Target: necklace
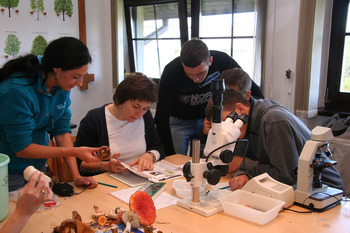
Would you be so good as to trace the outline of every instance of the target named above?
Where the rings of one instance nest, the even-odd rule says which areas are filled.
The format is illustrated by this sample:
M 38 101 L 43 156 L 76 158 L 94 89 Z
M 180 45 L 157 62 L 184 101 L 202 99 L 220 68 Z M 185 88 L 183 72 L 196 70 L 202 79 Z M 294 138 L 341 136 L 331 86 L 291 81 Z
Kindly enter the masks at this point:
M 110 114 L 112 118 L 114 118 L 113 122 L 113 127 L 114 131 L 116 131 L 123 128 L 124 127 L 129 123 L 128 121 L 124 121 L 119 119 L 120 118 L 118 113 L 119 113 L 118 109 L 117 108 L 113 103 L 112 106 L 107 106 L 108 111 Z

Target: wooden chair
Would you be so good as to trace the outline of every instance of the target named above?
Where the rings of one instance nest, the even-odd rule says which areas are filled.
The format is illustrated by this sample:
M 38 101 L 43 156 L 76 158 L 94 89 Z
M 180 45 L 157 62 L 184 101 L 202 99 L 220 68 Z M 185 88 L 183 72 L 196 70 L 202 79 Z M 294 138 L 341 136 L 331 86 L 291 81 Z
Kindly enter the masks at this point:
M 73 181 L 73 179 L 70 171 L 67 165 L 62 157 L 58 157 L 60 158 L 49 158 L 47 162 L 47 164 L 50 170 L 51 176 L 51 177 L 55 183 L 68 182 Z M 49 146 L 55 146 L 55 143 L 53 138 L 49 143 Z M 72 140 L 74 144 L 76 137 L 76 136 L 72 136 Z

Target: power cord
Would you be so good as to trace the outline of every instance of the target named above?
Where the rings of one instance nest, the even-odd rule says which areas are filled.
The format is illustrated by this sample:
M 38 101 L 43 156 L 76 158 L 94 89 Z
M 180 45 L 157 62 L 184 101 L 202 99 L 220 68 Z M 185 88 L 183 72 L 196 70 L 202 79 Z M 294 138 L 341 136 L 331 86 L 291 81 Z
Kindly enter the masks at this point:
M 252 177 L 246 168 L 245 164 L 245 160 L 248 149 L 249 143 L 250 142 L 246 139 L 238 139 L 238 140 L 230 142 L 216 148 L 209 153 L 207 157 L 206 155 L 206 162 L 208 162 L 208 160 L 212 154 L 220 149 L 221 149 L 227 146 L 235 143 L 239 144 L 241 142 L 246 142 L 246 146 L 244 150 L 243 157 L 243 165 L 244 169 L 247 174 L 248 178 L 251 179 Z M 231 152 L 234 153 L 234 151 Z

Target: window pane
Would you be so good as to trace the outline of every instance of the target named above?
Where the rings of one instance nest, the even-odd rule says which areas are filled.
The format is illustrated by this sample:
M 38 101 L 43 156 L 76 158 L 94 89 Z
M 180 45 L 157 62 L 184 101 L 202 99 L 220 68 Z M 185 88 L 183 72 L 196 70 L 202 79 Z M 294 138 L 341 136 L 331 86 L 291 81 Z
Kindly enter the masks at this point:
M 178 18 L 176 19 L 169 19 L 163 20 L 163 22 L 162 26 L 159 26 L 157 23 L 158 33 L 158 38 L 180 38 L 180 32 L 179 28 L 180 28 L 179 24 L 179 20 Z
M 181 45 L 181 41 L 179 40 L 159 40 L 159 46 L 160 66 L 162 72 L 164 68 L 170 61 L 171 61 L 175 58 L 179 56 L 180 56 Z
M 245 13 L 235 13 L 234 16 L 234 31 L 233 36 L 254 36 L 255 28 L 255 12 L 249 12 Z
M 156 5 L 156 13 L 157 23 L 160 19 L 162 22 L 161 26 L 157 24 L 158 33 L 158 37 L 161 38 L 173 38 L 175 37 L 180 38 L 179 22 L 178 9 L 178 4 L 176 3 L 170 3 L 166 4 L 162 4 Z
M 157 46 L 157 41 L 155 40 L 151 40 L 146 42 L 144 41 L 138 41 L 137 43 L 136 60 L 136 71 L 145 73 L 149 78 L 158 77 L 159 75 L 158 57 Z
M 231 36 L 232 27 L 232 23 L 231 14 L 222 14 L 220 15 L 214 15 L 202 16 L 201 19 L 201 26 L 200 37 L 220 37 L 224 36 L 229 37 Z
M 344 50 L 342 72 L 341 77 L 340 92 L 349 93 L 350 93 L 350 36 L 346 36 L 345 39 Z
M 178 7 L 177 3 L 171 3 L 169 4 L 164 4 L 143 6 L 133 7 L 132 13 L 133 22 L 135 22 L 136 27 L 132 32 L 132 39 L 139 38 L 152 38 L 163 37 L 161 38 L 170 37 L 180 37 L 179 25 L 178 12 Z
M 134 42 L 134 47 L 137 43 L 137 54 L 136 69 L 137 71 L 145 73 L 148 77 L 153 78 L 160 78 L 161 73 L 166 65 L 172 60 L 176 57 L 180 55 L 181 45 L 180 40 L 157 40 L 152 40 L 148 41 L 140 41 Z M 159 51 L 159 56 L 157 55 Z
M 154 33 L 156 29 L 155 24 L 156 26 L 154 15 L 154 10 L 153 6 L 139 6 L 137 7 L 133 7 L 131 11 L 132 25 L 136 28 L 133 28 L 132 33 L 132 37 L 133 39 L 138 38 L 144 38 L 148 35 L 150 35 L 153 31 Z
M 253 77 L 254 49 L 254 39 L 234 39 L 233 42 L 233 57 L 238 63 L 242 68 L 245 71 L 251 76 L 249 77 Z
M 233 39 L 233 46 L 232 44 L 233 52 L 233 58 L 242 68 L 244 70 L 252 77 L 253 73 L 254 39 Z M 215 50 L 224 52 L 230 55 L 231 53 L 230 48 L 231 50 L 231 39 L 206 39 L 204 40 L 203 40 L 207 45 L 210 50 Z

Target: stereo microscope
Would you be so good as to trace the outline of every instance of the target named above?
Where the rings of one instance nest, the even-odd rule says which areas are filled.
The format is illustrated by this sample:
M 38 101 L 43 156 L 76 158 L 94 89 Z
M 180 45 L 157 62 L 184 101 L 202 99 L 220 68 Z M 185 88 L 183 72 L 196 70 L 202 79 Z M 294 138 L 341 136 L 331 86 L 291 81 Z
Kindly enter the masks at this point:
M 190 182 L 192 190 L 192 198 L 186 198 L 178 200 L 177 204 L 182 207 L 207 217 L 211 215 L 222 211 L 223 209 L 219 199 L 220 192 L 216 196 L 212 195 L 200 195 L 199 190 L 207 182 L 211 185 L 216 185 L 220 180 L 221 176 L 226 175 L 229 165 L 233 158 L 233 152 L 235 145 L 235 143 L 241 134 L 240 127 L 246 123 L 248 117 L 243 113 L 240 117 L 234 112 L 230 113 L 226 119 L 222 121 L 222 108 L 223 93 L 225 89 L 224 80 L 220 79 L 212 80 L 211 88 L 213 103 L 212 107 L 213 115 L 212 127 L 209 132 L 204 152 L 206 159 L 200 159 L 200 140 L 192 140 L 192 161 L 185 164 L 183 168 L 183 172 L 187 182 Z M 223 193 L 228 190 L 219 190 Z

